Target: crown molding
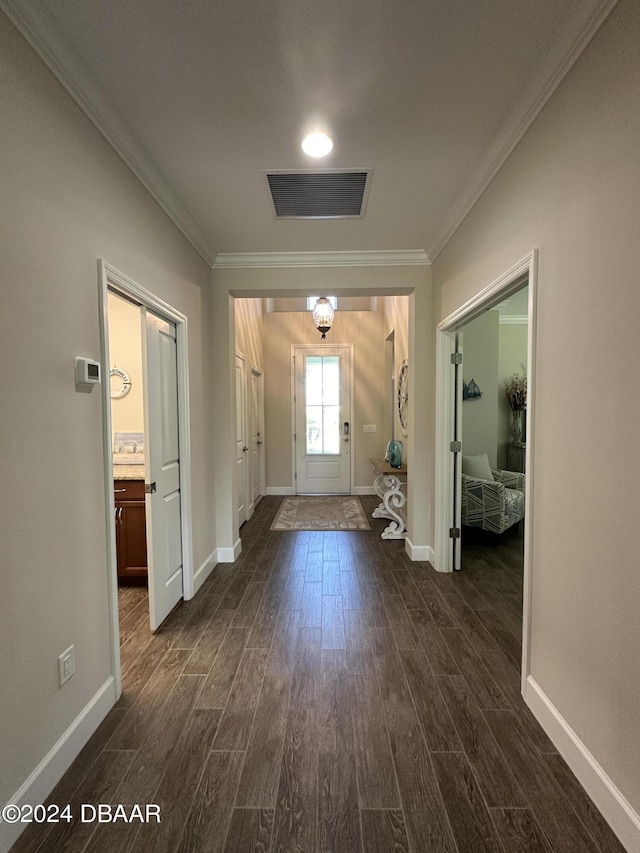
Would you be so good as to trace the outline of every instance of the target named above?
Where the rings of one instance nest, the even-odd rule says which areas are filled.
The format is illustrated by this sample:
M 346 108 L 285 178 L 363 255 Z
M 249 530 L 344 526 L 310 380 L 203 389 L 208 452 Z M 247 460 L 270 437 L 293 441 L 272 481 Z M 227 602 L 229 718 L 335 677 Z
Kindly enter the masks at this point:
M 500 315 L 499 320 L 499 325 L 528 325 L 528 315 Z
M 445 219 L 437 237 L 427 251 L 432 263 L 452 237 L 507 159 L 616 4 L 619 0 L 579 0 L 568 14 L 537 69 L 526 85 L 517 102 L 495 137 L 486 155 Z
M 36 8 L 16 0 L 0 0 L 0 6 L 13 23 L 100 132 L 186 238 L 211 267 L 217 253 L 206 239 L 197 225 L 104 89 L 90 71 L 48 10 L 42 6 Z
M 218 253 L 212 268 L 217 269 L 239 268 L 244 269 L 320 267 L 382 266 L 430 265 L 430 261 L 424 250 L 355 251 L 268 253 Z

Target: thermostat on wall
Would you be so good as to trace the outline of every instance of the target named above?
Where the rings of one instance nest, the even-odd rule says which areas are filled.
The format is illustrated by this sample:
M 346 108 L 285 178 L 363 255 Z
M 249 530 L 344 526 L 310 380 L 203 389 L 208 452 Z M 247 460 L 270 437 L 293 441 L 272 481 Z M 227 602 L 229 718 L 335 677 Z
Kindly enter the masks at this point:
M 101 374 L 99 362 L 83 357 L 75 357 L 75 378 L 76 388 L 83 390 L 90 390 L 101 382 Z

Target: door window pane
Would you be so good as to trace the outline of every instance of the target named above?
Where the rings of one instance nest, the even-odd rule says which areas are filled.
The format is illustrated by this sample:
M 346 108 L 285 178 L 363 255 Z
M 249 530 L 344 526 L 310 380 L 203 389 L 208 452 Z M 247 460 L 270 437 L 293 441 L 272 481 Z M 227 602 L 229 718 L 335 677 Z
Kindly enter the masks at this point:
M 340 454 L 340 389 L 339 356 L 305 356 L 306 446 L 306 454 Z

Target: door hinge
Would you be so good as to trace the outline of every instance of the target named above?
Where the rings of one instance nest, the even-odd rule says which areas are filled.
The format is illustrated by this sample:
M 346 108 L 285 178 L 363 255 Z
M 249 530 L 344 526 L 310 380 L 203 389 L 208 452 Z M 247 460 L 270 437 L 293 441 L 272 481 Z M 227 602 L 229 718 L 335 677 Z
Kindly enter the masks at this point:
M 459 352 L 456 352 L 451 354 L 451 363 L 455 365 L 462 364 L 463 354 Z
M 148 494 L 154 494 L 156 491 L 156 483 L 155 481 L 151 483 L 145 483 L 145 493 Z
M 461 452 L 462 450 L 462 443 L 459 441 L 451 441 L 450 444 L 450 451 L 453 452 Z
M 453 539 L 459 539 L 461 534 L 460 528 L 454 527 L 453 527 L 449 529 L 449 537 Z

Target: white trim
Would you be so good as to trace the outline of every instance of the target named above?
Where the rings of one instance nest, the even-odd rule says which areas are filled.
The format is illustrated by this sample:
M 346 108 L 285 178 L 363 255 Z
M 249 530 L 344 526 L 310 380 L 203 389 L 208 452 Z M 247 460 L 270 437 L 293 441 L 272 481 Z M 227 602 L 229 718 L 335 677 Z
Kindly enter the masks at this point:
M 499 315 L 499 325 L 528 325 L 528 315 Z
M 209 576 L 217 564 L 217 555 L 218 549 L 215 549 L 196 571 L 194 574 L 194 595 L 196 594 Z
M 44 803 L 51 792 L 117 701 L 116 681 L 111 675 L 100 688 L 17 791 L 8 802 L 19 806 L 29 804 L 33 805 Z M 0 850 L 8 850 L 14 843 L 27 825 L 23 823 L 8 824 L 0 820 Z
M 423 249 L 416 250 L 362 251 L 295 252 L 233 253 L 218 253 L 213 264 L 214 269 L 240 268 L 247 269 L 318 267 L 383 266 L 430 265 L 430 260 Z
M 405 550 L 411 561 L 428 562 L 434 565 L 435 553 L 431 546 L 415 546 L 407 536 L 405 539 Z
M 351 489 L 351 494 L 355 496 L 372 496 L 376 495 L 375 489 L 371 486 L 356 486 Z
M 450 379 L 448 354 L 451 346 L 450 334 L 521 288 L 526 275 L 528 288 L 527 403 L 527 431 L 525 496 L 526 512 L 524 522 L 524 587 L 523 591 L 522 688 L 524 694 L 526 680 L 530 673 L 530 646 L 532 593 L 534 485 L 535 469 L 535 378 L 537 323 L 537 250 L 534 250 L 437 325 L 436 429 L 435 556 L 435 569 L 446 572 L 453 570 L 447 518 L 453 499 L 452 467 L 448 465 L 452 418 L 452 383 Z
M 0 5 L 18 29 L 103 136 L 203 259 L 212 266 L 216 253 L 174 190 L 166 180 L 130 126 L 47 9 L 42 4 L 38 7 L 10 0 L 0 0 Z
M 462 223 L 524 135 L 616 4 L 618 0 L 583 0 L 573 6 L 572 10 L 556 33 L 554 39 L 520 97 L 495 135 L 492 144 L 446 217 L 437 237 L 427 249 L 431 263 L 435 260 Z
M 266 486 L 266 496 L 290 496 L 295 495 L 295 488 L 291 486 Z
M 219 547 L 217 550 L 217 563 L 234 563 L 238 558 L 242 550 L 242 545 L 241 540 L 239 537 L 232 548 L 226 547 Z
M 611 779 L 566 720 L 562 716 L 534 679 L 530 675 L 525 682 L 524 699 L 534 715 L 563 757 L 576 777 L 623 845 L 629 851 L 640 851 L 640 816 Z

